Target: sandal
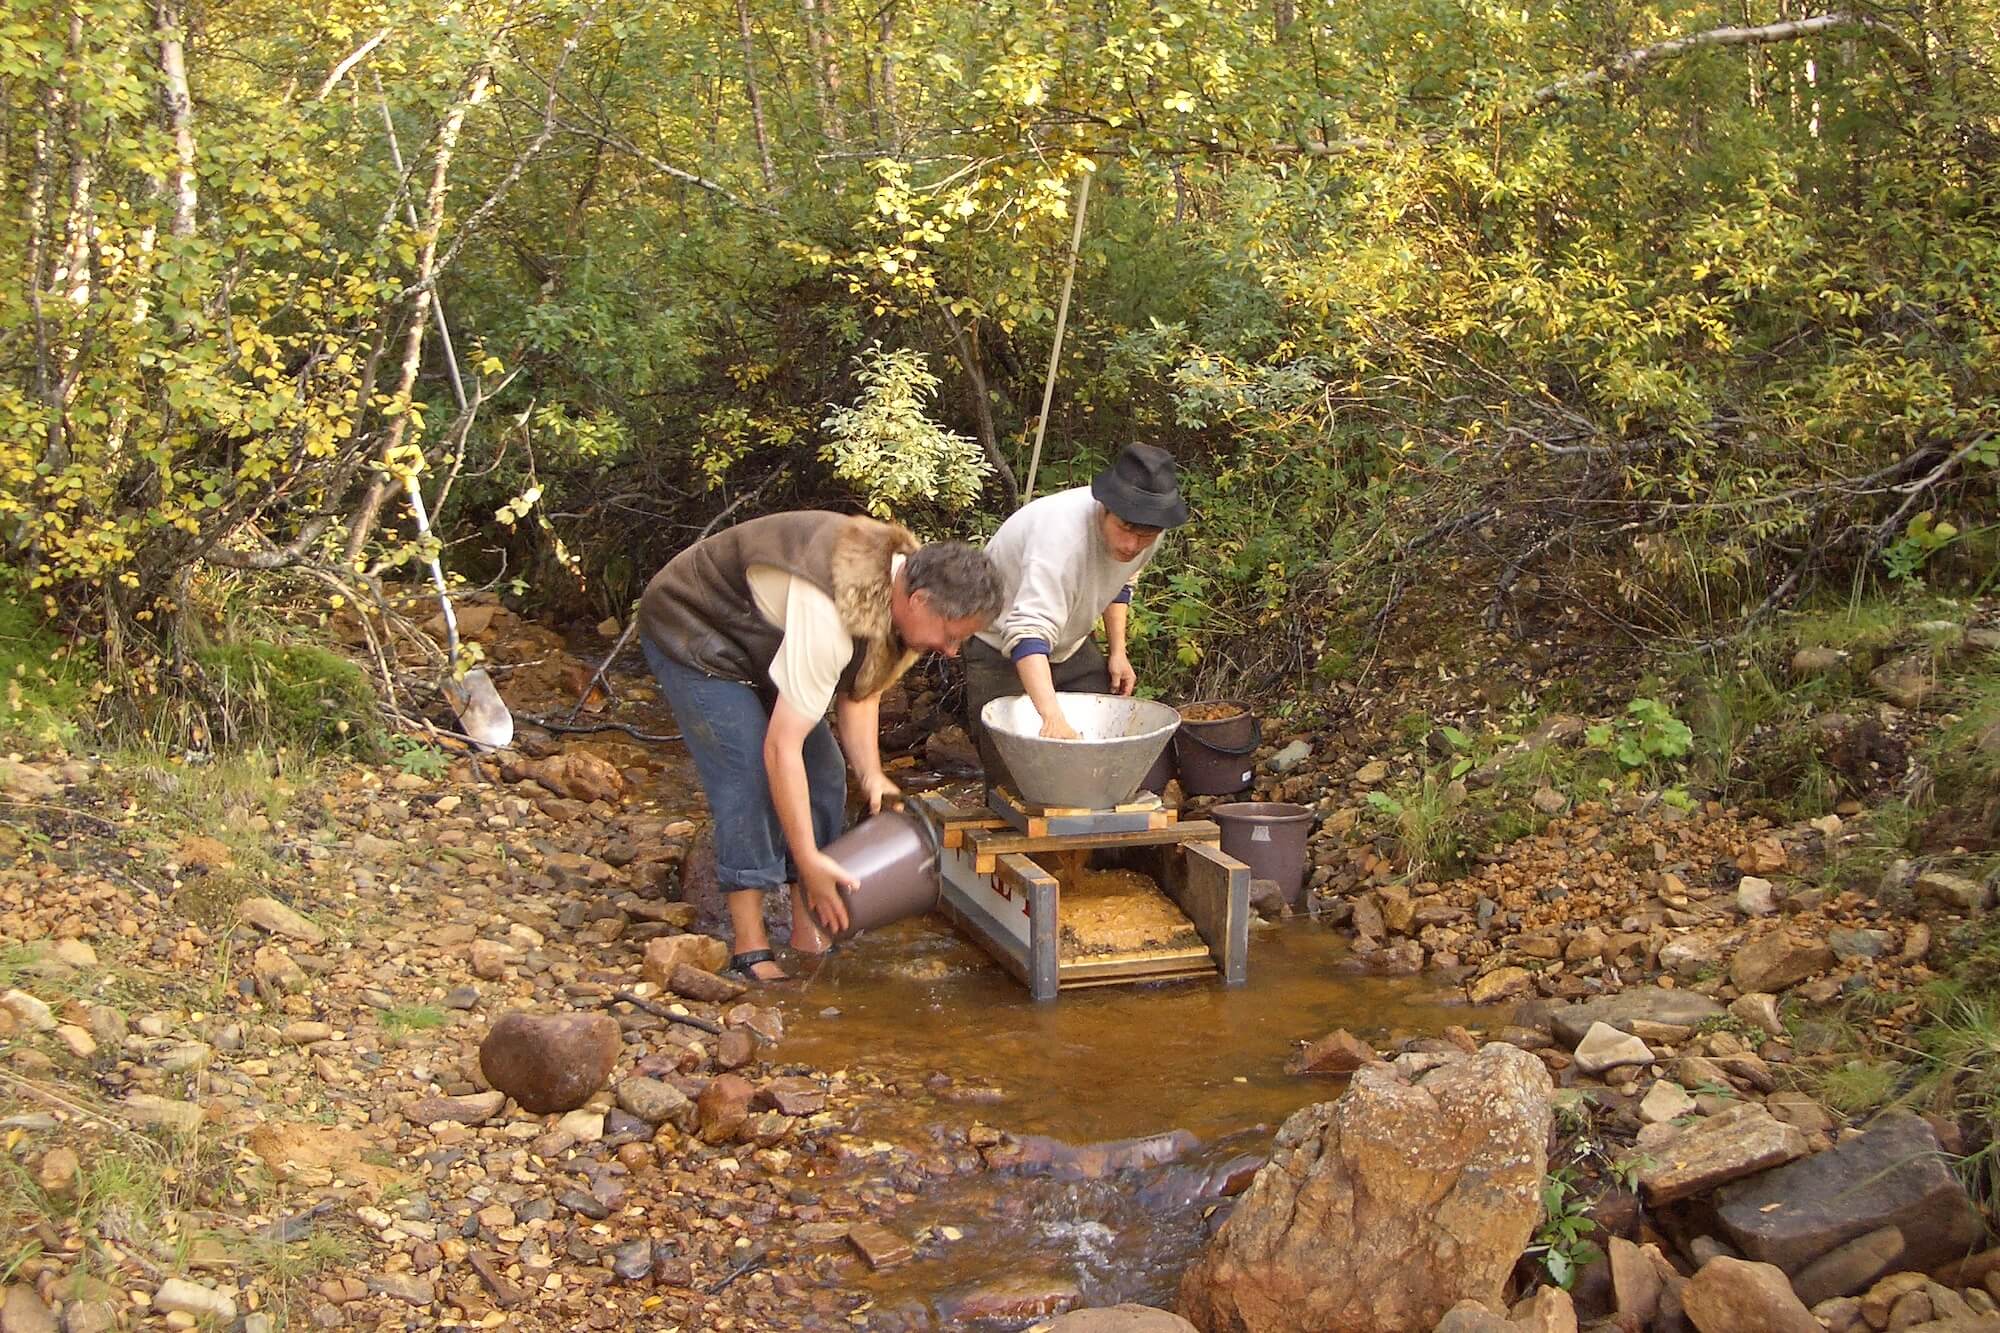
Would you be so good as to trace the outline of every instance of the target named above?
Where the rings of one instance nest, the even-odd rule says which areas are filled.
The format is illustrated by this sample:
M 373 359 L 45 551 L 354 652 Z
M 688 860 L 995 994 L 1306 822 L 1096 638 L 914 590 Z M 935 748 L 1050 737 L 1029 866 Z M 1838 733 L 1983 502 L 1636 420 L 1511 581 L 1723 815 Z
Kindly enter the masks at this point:
M 751 984 L 767 984 L 789 979 L 788 976 L 766 978 L 758 976 L 753 969 L 758 965 L 764 963 L 776 964 L 775 952 L 768 947 L 732 955 L 723 971 L 726 975 L 732 972 Z

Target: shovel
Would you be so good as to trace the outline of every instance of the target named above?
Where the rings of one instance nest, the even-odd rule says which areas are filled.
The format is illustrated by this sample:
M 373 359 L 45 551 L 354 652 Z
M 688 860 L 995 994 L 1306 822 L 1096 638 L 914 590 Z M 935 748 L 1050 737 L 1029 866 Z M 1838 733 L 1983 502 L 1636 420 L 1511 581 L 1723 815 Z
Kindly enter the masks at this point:
M 514 718 L 499 694 L 490 676 L 482 667 L 458 672 L 462 651 L 454 612 L 440 563 L 433 547 L 428 563 L 432 581 L 436 588 L 447 633 L 449 674 L 440 687 L 459 720 L 466 736 L 482 749 L 501 750 L 511 743 L 514 733 Z M 421 542 L 430 547 L 430 528 L 426 506 L 414 472 L 405 480 Z

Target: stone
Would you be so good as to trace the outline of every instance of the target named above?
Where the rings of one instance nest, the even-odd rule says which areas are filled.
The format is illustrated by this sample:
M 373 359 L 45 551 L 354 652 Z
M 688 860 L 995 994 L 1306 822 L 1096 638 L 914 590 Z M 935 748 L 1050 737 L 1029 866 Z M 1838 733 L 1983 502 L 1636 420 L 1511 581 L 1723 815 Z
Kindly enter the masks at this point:
M 327 933 L 293 909 L 275 899 L 267 897 L 250 897 L 238 904 L 238 915 L 243 921 L 268 934 L 297 941 L 311 947 L 325 943 Z
M 1533 986 L 1533 975 L 1523 968 L 1514 966 L 1501 966 L 1481 975 L 1468 984 L 1467 991 L 1468 997 L 1473 1004 L 1488 1004 L 1497 1003 L 1526 994 Z
M 1775 1037 L 1784 1038 L 1787 1034 L 1779 1014 L 1776 997 L 1767 993 L 1752 992 L 1740 996 L 1730 1004 L 1728 1012 L 1743 1023 Z
M 299 1020 L 286 1025 L 281 1034 L 281 1040 L 288 1045 L 304 1046 L 328 1040 L 333 1036 L 333 1028 L 326 1022 Z
M 1546 816 L 1553 817 L 1561 814 L 1568 807 L 1568 798 L 1562 793 L 1550 787 L 1545 786 L 1537 789 L 1530 797 L 1531 804 L 1539 812 Z
M 1651 1256 L 1634 1243 L 1619 1236 L 1611 1236 L 1607 1242 L 1606 1253 L 1610 1268 L 1615 1310 L 1621 1316 L 1629 1316 L 1642 1326 L 1651 1323 L 1658 1313 L 1665 1284 L 1655 1260 L 1658 1250 L 1650 1245 L 1644 1248 L 1652 1251 Z
M 826 1092 L 821 1086 L 809 1078 L 790 1076 L 775 1079 L 760 1088 L 755 1096 L 754 1105 L 774 1109 L 787 1116 L 796 1117 L 814 1114 L 826 1108 Z
M 1311 744 L 1301 737 L 1292 741 L 1271 756 L 1267 763 L 1268 770 L 1275 774 L 1286 774 L 1310 757 L 1312 750 Z
M 1834 1125 L 1832 1117 L 1815 1101 L 1805 1094 L 1793 1092 L 1774 1092 L 1765 1099 L 1766 1108 L 1777 1118 L 1800 1129 L 1809 1135 L 1830 1132 Z
M 558 1122 L 555 1133 L 568 1137 L 577 1143 L 596 1143 L 604 1138 L 606 1130 L 604 1111 L 583 1107 L 564 1114 Z
M 1903 1257 L 1906 1247 L 1900 1228 L 1890 1226 L 1866 1233 L 1842 1244 L 1811 1262 L 1792 1279 L 1793 1288 L 1803 1302 L 1812 1308 L 1831 1298 L 1853 1295 L 1865 1290 Z
M 606 1085 L 624 1043 L 617 1020 L 606 1014 L 537 1014 L 516 1011 L 496 1020 L 480 1047 L 480 1067 L 490 1085 L 512 1097 L 524 1109 L 537 1115 L 573 1110 Z
M 1738 1103 L 1719 1114 L 1698 1121 L 1649 1151 L 1639 1177 L 1649 1204 L 1657 1207 L 1800 1158 L 1809 1150 L 1803 1133 L 1773 1118 L 1760 1103 Z
M 1791 670 L 1795 677 L 1806 678 L 1828 675 L 1839 669 L 1846 656 L 1841 650 L 1825 646 L 1806 646 L 1797 650 L 1791 660 Z
M 300 994 L 306 991 L 310 983 L 306 973 L 289 952 L 276 946 L 264 945 L 254 951 L 251 963 L 252 976 L 261 989 L 286 994 Z
M 728 1028 L 717 1039 L 715 1064 L 724 1071 L 736 1070 L 749 1063 L 755 1054 L 755 1039 L 749 1032 L 741 1028 Z
M 1389 766 L 1385 760 L 1376 759 L 1363 764 L 1354 774 L 1354 783 L 1364 786 L 1374 786 L 1385 780 L 1389 773 Z
M 908 1261 L 915 1253 L 907 1240 L 877 1223 L 864 1222 L 852 1225 L 847 1232 L 847 1239 L 871 1269 L 878 1271 Z
M 470 944 L 468 952 L 469 967 L 475 976 L 484 980 L 499 980 L 505 977 L 510 966 L 518 956 L 515 949 L 508 944 L 486 939 L 477 939 Z
M 965 1293 L 940 1302 L 952 1322 L 951 1326 L 1001 1324 L 1010 1327 L 1069 1311 L 1082 1300 L 1081 1291 L 1072 1277 L 1049 1273 L 1020 1273 L 993 1279 Z
M 571 751 L 536 760 L 502 759 L 502 773 L 510 782 L 532 781 L 562 798 L 587 803 L 598 801 L 615 804 L 622 798 L 626 785 L 623 775 L 607 760 L 583 751 Z
M 1512 1333 L 1578 1333 L 1578 1320 L 1573 1299 L 1569 1292 L 1557 1286 L 1542 1286 L 1528 1299 L 1517 1303 L 1511 1314 Z
M 645 1077 L 632 1077 L 620 1081 L 615 1089 L 619 1106 L 629 1114 L 653 1126 L 671 1122 L 685 1126 L 692 1104 L 689 1098 L 676 1087 L 657 1079 Z
M 168 1279 L 152 1296 L 152 1309 L 164 1313 L 184 1313 L 199 1319 L 234 1320 L 237 1310 L 234 1298 L 209 1286 L 182 1279 Z
M 1770 880 L 1756 876 L 1743 876 L 1737 886 L 1736 903 L 1738 910 L 1747 916 L 1766 916 L 1774 914 L 1778 909 L 1775 886 Z
M 1658 1124 L 1670 1122 L 1692 1114 L 1695 1110 L 1695 1099 L 1680 1085 L 1670 1080 L 1662 1079 L 1656 1081 L 1642 1099 L 1637 1111 L 1638 1117 L 1643 1124 Z
M 1287 1062 L 1286 1072 L 1293 1075 L 1312 1074 L 1348 1074 L 1366 1065 L 1379 1062 L 1380 1058 L 1372 1046 L 1343 1029 L 1337 1029 L 1296 1054 Z
M 1128 1303 L 1109 1307 L 1072 1311 L 1041 1326 L 1040 1333 L 1198 1333 L 1193 1325 L 1173 1312 L 1142 1305 Z
M 1576 1066 L 1584 1073 L 1596 1075 L 1620 1066 L 1652 1063 L 1654 1056 L 1650 1048 L 1640 1039 L 1602 1022 L 1597 1022 L 1590 1027 L 1575 1049 Z
M 1788 854 L 1781 839 L 1774 835 L 1766 835 L 1754 839 L 1746 851 L 1737 858 L 1736 865 L 1745 875 L 1758 876 L 1784 871 L 1789 863 Z
M 1648 1022 L 1691 1029 L 1723 1013 L 1723 1007 L 1710 997 L 1683 990 L 1654 987 L 1638 987 L 1618 994 L 1577 1004 L 1556 1006 L 1548 1014 L 1549 1026 L 1559 1042 L 1573 1049 L 1595 1023 L 1601 1022 L 1625 1031 L 1635 1022 Z
M 703 934 L 683 934 L 647 940 L 641 968 L 645 979 L 664 989 L 671 989 L 670 982 L 676 967 L 685 964 L 714 974 L 727 965 L 730 954 L 728 942 Z
M 1383 922 L 1388 931 L 1395 934 L 1409 934 L 1414 923 L 1415 906 L 1408 891 L 1403 885 L 1382 885 L 1374 891 Z
M 52 801 L 61 796 L 62 787 L 42 768 L 9 758 L 0 757 L 0 789 L 17 799 L 29 801 Z
M 1430 1333 L 1515 1333 L 1515 1326 L 1507 1319 L 1495 1313 L 1477 1301 L 1465 1300 L 1455 1305 L 1436 1325 Z
M 1913 884 L 1918 899 L 1936 903 L 1950 910 L 1968 914 L 1984 911 L 1993 905 L 1993 892 L 1983 884 L 1964 876 L 1941 871 L 1929 871 L 1918 876 Z
M 19 1028 L 32 1032 L 46 1032 L 57 1028 L 57 1023 L 52 1010 L 48 1004 L 20 989 L 11 989 L 0 995 L 0 1008 L 11 1014 Z
M 5 1289 L 4 1300 L 0 1300 L 0 1333 L 57 1333 L 57 1323 L 54 1315 L 31 1286 L 11 1285 Z
M 507 1094 L 498 1090 L 460 1096 L 434 1096 L 421 1098 L 403 1107 L 403 1115 L 411 1124 L 428 1125 L 446 1122 L 468 1125 L 482 1124 L 499 1114 L 505 1105 Z
M 1936 687 L 1934 675 L 1921 658 L 1907 657 L 1884 663 L 1870 672 L 1868 678 L 1875 689 L 1897 707 L 1911 710 L 1920 709 Z
M 431 1281 L 406 1274 L 385 1274 L 368 1275 L 364 1280 L 367 1291 L 374 1295 L 386 1296 L 416 1307 L 429 1307 L 436 1299 L 435 1286 Z
M 58 1145 L 44 1154 L 35 1169 L 35 1184 L 46 1194 L 59 1199 L 68 1199 L 76 1193 L 80 1174 L 80 1161 L 76 1153 L 68 1147 Z
M 55 1028 L 55 1037 L 73 1059 L 88 1060 L 95 1056 L 98 1050 L 98 1045 L 94 1037 L 85 1029 L 76 1025 L 62 1024 Z
M 205 1113 L 200 1105 L 165 1098 L 151 1094 L 135 1093 L 126 1097 L 122 1103 L 125 1113 L 136 1125 L 164 1128 L 174 1133 L 191 1134 L 198 1130 L 205 1121 Z
M 1977 1211 L 1944 1161 L 1935 1133 L 1922 1118 L 1902 1111 L 1881 1114 L 1865 1132 L 1813 1156 L 1723 1191 L 1715 1201 L 1719 1230 L 1747 1257 L 1794 1272 L 1849 1240 L 1886 1227 L 1898 1227 L 1905 1241 L 1904 1265 L 1927 1270 L 1964 1257 L 1977 1247 L 1983 1234 Z
M 1837 960 L 1870 959 L 1884 956 L 1894 948 L 1895 938 L 1890 932 L 1877 929 L 1834 928 L 1827 932 L 1827 943 Z
M 1702 1333 L 1822 1333 L 1819 1323 L 1793 1292 L 1782 1271 L 1775 1266 L 1724 1257 L 1714 1259 L 1704 1265 L 1684 1287 L 1681 1297 L 1687 1319 Z
M 749 988 L 744 982 L 712 973 L 684 962 L 676 964 L 670 973 L 667 988 L 678 995 L 701 1002 L 723 1004 L 742 996 Z
M 706 1143 L 716 1144 L 732 1140 L 748 1119 L 754 1088 L 747 1080 L 736 1074 L 722 1074 L 710 1082 L 696 1100 L 697 1135 Z
M 1740 991 L 1776 993 L 1831 967 L 1835 960 L 1831 949 L 1823 942 L 1797 934 L 1788 928 L 1781 928 L 1761 936 L 1738 950 L 1730 965 L 1730 978 Z
M 1461 1299 L 1499 1308 L 1510 1272 L 1539 1220 L 1554 1088 L 1543 1062 L 1513 1046 L 1495 1043 L 1410 1082 L 1389 1064 L 1370 1065 L 1357 1071 L 1342 1097 L 1297 1111 L 1279 1131 L 1271 1155 L 1214 1238 L 1181 1280 L 1179 1308 L 1197 1327 L 1283 1333 L 1339 1327 L 1349 1333 L 1391 1333 L 1433 1326 Z

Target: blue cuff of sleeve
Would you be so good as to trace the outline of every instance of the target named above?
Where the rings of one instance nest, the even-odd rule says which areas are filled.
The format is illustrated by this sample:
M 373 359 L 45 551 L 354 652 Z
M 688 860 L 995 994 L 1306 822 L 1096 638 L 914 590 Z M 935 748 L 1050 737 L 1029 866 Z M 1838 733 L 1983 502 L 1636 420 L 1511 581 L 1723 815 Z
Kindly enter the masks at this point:
M 1050 655 L 1051 645 L 1044 638 L 1030 637 L 1019 641 L 1010 652 L 1010 661 L 1017 662 L 1030 655 Z
M 1133 600 L 1134 592 L 1133 586 L 1127 583 L 1113 600 L 1113 604 L 1128 604 Z

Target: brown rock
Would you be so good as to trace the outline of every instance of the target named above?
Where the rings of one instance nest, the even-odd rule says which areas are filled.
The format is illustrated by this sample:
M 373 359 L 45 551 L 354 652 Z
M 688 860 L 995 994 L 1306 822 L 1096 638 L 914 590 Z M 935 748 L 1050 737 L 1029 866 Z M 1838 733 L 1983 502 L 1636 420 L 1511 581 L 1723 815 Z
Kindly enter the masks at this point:
M 289 907 L 269 897 L 254 897 L 243 900 L 238 906 L 239 917 L 253 926 L 270 934 L 299 941 L 309 946 L 317 946 L 326 940 L 325 932 Z
M 878 1271 L 904 1262 L 913 1257 L 913 1250 L 908 1241 L 876 1223 L 865 1222 L 855 1224 L 848 1229 L 847 1239 L 872 1270 Z
M 495 1023 L 480 1047 L 480 1066 L 488 1082 L 535 1115 L 574 1110 L 607 1083 L 623 1044 L 617 1020 L 606 1014 L 562 1014 L 546 1015 L 518 1012 L 505 1015 Z
M 676 964 L 669 975 L 668 988 L 680 996 L 702 1002 L 721 1004 L 740 997 L 749 989 L 745 983 L 709 972 L 684 962 Z
M 677 967 L 685 965 L 713 974 L 726 965 L 730 955 L 728 943 L 716 937 L 701 934 L 684 934 L 653 939 L 646 942 L 642 968 L 645 979 L 664 989 L 673 989 L 671 979 Z
M 1532 974 L 1520 967 L 1500 966 L 1474 979 L 1467 987 L 1468 998 L 1475 1004 L 1496 1003 L 1526 994 L 1534 984 Z
M 1366 1065 L 1379 1062 L 1380 1058 L 1372 1046 L 1343 1029 L 1337 1029 L 1296 1054 L 1286 1065 L 1287 1074 L 1348 1074 Z
M 1771 1265 L 1719 1257 L 1704 1265 L 1682 1290 L 1682 1302 L 1687 1317 L 1701 1333 L 1821 1333 L 1820 1325 L 1792 1290 L 1782 1271 Z
M 1515 1324 L 1478 1302 L 1468 1299 L 1458 1303 L 1437 1323 L 1431 1333 L 1516 1333 Z
M 715 1057 L 715 1064 L 724 1071 L 732 1071 L 743 1067 L 754 1057 L 755 1041 L 748 1031 L 741 1028 L 727 1028 L 718 1039 Z
M 747 1121 L 755 1090 L 747 1080 L 736 1074 L 722 1074 L 710 1082 L 696 1100 L 696 1119 L 698 1136 L 706 1143 L 717 1144 L 732 1140 Z
M 775 1109 L 787 1116 L 797 1117 L 814 1114 L 826 1108 L 826 1095 L 824 1089 L 808 1077 L 789 1076 L 775 1079 L 763 1086 L 756 1094 L 755 1105 Z
M 507 1095 L 499 1090 L 456 1097 L 435 1096 L 422 1098 L 403 1108 L 403 1116 L 413 1124 L 424 1125 L 447 1122 L 469 1125 L 481 1124 L 498 1114 L 504 1106 Z
M 0 1301 L 0 1333 L 57 1333 L 57 1323 L 54 1315 L 31 1287 L 20 1285 L 9 1285 L 5 1290 L 4 1301 Z
M 954 1324 L 1004 1323 L 1011 1327 L 1073 1309 L 1082 1299 L 1080 1290 L 1073 1279 L 1061 1274 L 1013 1274 L 984 1284 L 967 1293 L 942 1303 Z
M 1755 839 L 1745 853 L 1737 858 L 1736 867 L 1748 876 L 1760 876 L 1784 871 L 1788 864 L 1788 855 L 1782 841 L 1774 835 L 1767 835 Z
M 1415 908 L 1407 889 L 1399 885 L 1384 885 L 1374 891 L 1385 926 L 1391 933 L 1402 934 L 1409 933 L 1414 917 Z
M 1614 1236 L 1609 1239 L 1607 1247 L 1616 1311 L 1621 1316 L 1631 1316 L 1642 1326 L 1651 1322 L 1658 1313 L 1664 1284 L 1653 1257 L 1628 1240 Z
M 1738 951 L 1730 966 L 1730 978 L 1740 991 L 1776 993 L 1831 967 L 1835 960 L 1832 950 L 1822 941 L 1795 934 L 1788 928 L 1781 928 L 1759 937 Z
M 1864 1291 L 1902 1258 L 1906 1248 L 1902 1232 L 1891 1226 L 1866 1233 L 1835 1248 L 1812 1262 L 1793 1279 L 1794 1290 L 1807 1305 L 1816 1307 L 1823 1301 Z
M 1539 1287 L 1531 1298 L 1517 1304 L 1511 1315 L 1513 1333 L 1578 1333 L 1578 1320 L 1573 1299 L 1568 1291 L 1552 1286 Z
M 1648 1203 L 1656 1207 L 1777 1166 L 1804 1155 L 1809 1149 L 1803 1133 L 1774 1119 L 1760 1103 L 1740 1103 L 1692 1125 L 1650 1150 L 1650 1160 L 1642 1169 L 1640 1178 Z
M 502 771 L 509 781 L 531 780 L 559 796 L 583 802 L 602 801 L 614 804 L 622 797 L 626 784 L 618 769 L 606 760 L 585 752 L 565 752 L 538 760 L 503 760 Z
M 1498 1308 L 1510 1272 L 1540 1216 L 1540 1184 L 1545 1167 L 1552 1086 L 1542 1062 L 1514 1047 L 1495 1044 L 1409 1083 L 1390 1065 L 1370 1065 L 1357 1072 L 1342 1098 L 1298 1111 L 1279 1131 L 1272 1154 L 1216 1237 L 1181 1280 L 1180 1309 L 1197 1327 L 1283 1333 L 1335 1328 L 1351 1333 L 1392 1333 L 1433 1326 L 1464 1298 Z
M 1051 1321 L 1042 1329 L 1042 1333 L 1196 1333 L 1195 1327 L 1179 1316 L 1168 1311 L 1136 1304 L 1121 1304 L 1116 1306 L 1070 1312 Z
M 469 966 L 475 977 L 486 980 L 499 980 L 505 976 L 509 966 L 517 956 L 516 950 L 509 945 L 497 941 L 478 939 L 469 945 Z

